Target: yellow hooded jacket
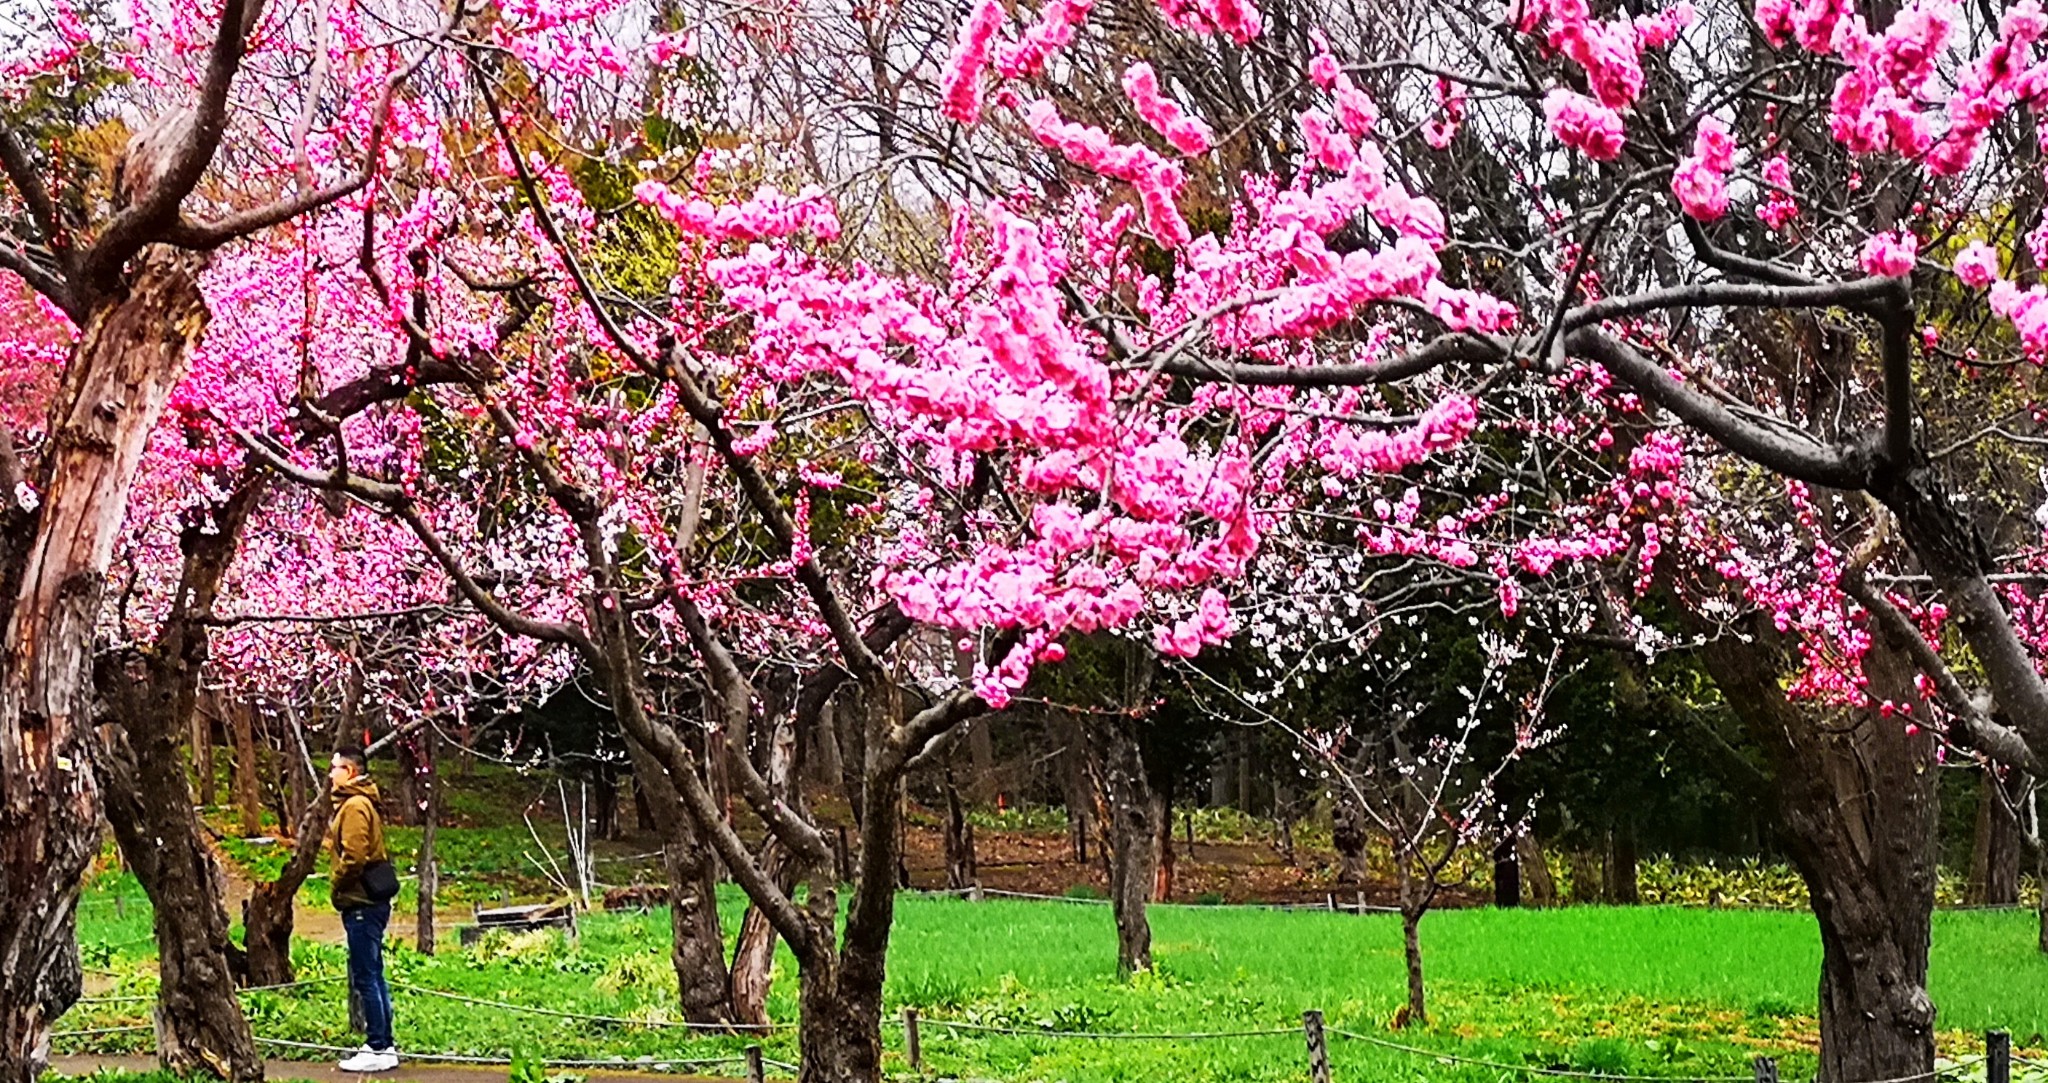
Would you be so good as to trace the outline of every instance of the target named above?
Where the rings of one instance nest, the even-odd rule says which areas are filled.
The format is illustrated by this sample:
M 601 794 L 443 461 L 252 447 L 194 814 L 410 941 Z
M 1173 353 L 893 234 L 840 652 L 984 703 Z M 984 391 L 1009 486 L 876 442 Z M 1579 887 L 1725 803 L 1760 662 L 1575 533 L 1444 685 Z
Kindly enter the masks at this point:
M 388 859 L 385 845 L 383 821 L 377 807 L 380 792 L 368 776 L 359 776 L 333 788 L 336 810 L 329 832 L 331 855 L 331 900 L 338 911 L 373 904 L 361 884 L 362 871 L 370 863 Z

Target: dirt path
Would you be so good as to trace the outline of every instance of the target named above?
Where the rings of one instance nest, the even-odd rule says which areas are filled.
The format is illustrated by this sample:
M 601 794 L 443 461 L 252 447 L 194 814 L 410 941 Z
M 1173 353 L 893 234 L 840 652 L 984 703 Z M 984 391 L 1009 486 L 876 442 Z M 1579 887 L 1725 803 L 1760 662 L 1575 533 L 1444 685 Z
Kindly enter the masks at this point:
M 333 1061 L 268 1060 L 265 1065 L 266 1078 L 273 1081 L 303 1080 L 315 1083 L 368 1083 L 385 1080 L 394 1083 L 494 1083 L 507 1078 L 507 1067 L 406 1063 L 393 1072 L 370 1074 L 342 1073 Z M 157 1071 L 158 1064 L 152 1056 L 82 1055 L 61 1055 L 52 1058 L 51 1069 L 60 1076 L 83 1077 L 106 1068 L 137 1073 Z M 696 1081 L 723 1081 L 723 1077 L 627 1072 L 612 1070 L 576 1071 L 575 1075 L 586 1083 L 643 1083 L 652 1079 L 668 1083 L 692 1083 Z

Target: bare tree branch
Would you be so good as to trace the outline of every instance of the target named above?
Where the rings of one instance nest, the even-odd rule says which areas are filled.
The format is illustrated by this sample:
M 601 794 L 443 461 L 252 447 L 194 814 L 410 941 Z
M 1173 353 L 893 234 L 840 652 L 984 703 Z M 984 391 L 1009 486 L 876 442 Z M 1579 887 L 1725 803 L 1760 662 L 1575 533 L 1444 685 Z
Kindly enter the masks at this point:
M 1846 490 L 1862 490 L 1870 484 L 1872 463 L 1867 451 L 1829 447 L 1799 432 L 1764 428 L 1742 419 L 1717 400 L 1678 380 L 1664 367 L 1617 338 L 1596 329 L 1584 328 L 1567 336 L 1565 346 L 1570 353 L 1601 364 L 1641 394 L 1733 452 L 1770 469 L 1802 481 Z

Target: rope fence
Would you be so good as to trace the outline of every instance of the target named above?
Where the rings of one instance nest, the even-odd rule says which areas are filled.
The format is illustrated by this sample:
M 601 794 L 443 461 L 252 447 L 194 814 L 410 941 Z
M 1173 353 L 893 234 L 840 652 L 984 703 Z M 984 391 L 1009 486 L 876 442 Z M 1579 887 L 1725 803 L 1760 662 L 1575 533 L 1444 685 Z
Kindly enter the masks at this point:
M 923 1072 L 923 1028 L 939 1028 L 958 1040 L 984 1035 L 1044 1040 L 1184 1042 L 1302 1037 L 1305 1042 L 1311 1083 L 1332 1083 L 1327 1041 L 1330 1037 L 1454 1067 L 1461 1066 L 1535 1079 L 1597 1080 L 1606 1083 L 1780 1083 L 1776 1058 L 1756 1057 L 1749 1075 L 1636 1075 L 1499 1061 L 1406 1043 L 1336 1027 L 1325 1028 L 1322 1011 L 1304 1011 L 1302 1026 L 1178 1032 L 1074 1030 L 1009 1026 L 960 1020 L 922 1019 L 916 1009 L 908 1008 L 888 1025 L 903 1032 L 905 1052 L 914 1071 Z M 695 1058 L 652 1056 L 540 1060 L 545 1067 L 664 1071 L 745 1062 L 750 1083 L 759 1083 L 763 1065 L 794 1073 L 799 1066 L 763 1057 L 757 1044 L 740 1053 Z M 481 1006 L 597 1023 L 774 1034 L 796 1029 L 788 1025 L 709 1027 L 699 1024 L 571 1012 L 474 997 L 403 983 L 393 983 L 394 988 Z M 2031 1069 L 2044 1062 L 2013 1057 L 2009 1033 L 1993 1030 L 1985 1035 L 1985 1052 L 1929 1071 L 1857 1083 L 1933 1083 L 1982 1066 L 1986 1083 L 2010 1083 L 2014 1064 Z M 514 1061 L 509 1055 L 406 1051 L 401 1055 L 414 1061 L 507 1066 Z M 51 1039 L 78 1039 L 155 1030 L 149 1023 L 52 1032 Z M 337 1054 L 354 1053 L 356 1048 L 313 1042 L 256 1036 L 257 1043 L 280 1048 Z M 266 988 L 279 989 L 323 984 L 341 979 L 330 977 Z
M 759 1033 L 773 1034 L 793 1031 L 795 1027 L 785 1024 L 711 1024 L 674 1020 L 644 1019 L 600 1014 L 580 1013 L 481 998 L 394 981 L 389 983 L 392 988 L 458 1002 L 516 1012 L 613 1025 L 642 1027 L 654 1029 L 681 1029 L 697 1031 Z
M 330 984 L 347 980 L 346 975 L 334 975 L 271 985 L 245 987 L 237 990 L 238 994 L 245 994 L 261 992 L 279 992 L 292 989 Z M 103 1004 L 153 1002 L 158 998 L 156 993 L 92 996 L 79 998 L 74 1004 Z

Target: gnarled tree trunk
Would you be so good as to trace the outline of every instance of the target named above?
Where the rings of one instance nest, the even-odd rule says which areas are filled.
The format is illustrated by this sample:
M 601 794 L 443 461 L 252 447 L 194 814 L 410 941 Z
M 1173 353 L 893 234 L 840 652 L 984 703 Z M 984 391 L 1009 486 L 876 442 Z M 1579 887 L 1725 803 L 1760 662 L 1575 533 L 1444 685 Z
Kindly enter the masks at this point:
M 299 889 L 314 871 L 331 819 L 331 790 L 324 777 L 315 797 L 310 800 L 298 823 L 294 850 L 275 881 L 254 883 L 250 897 L 243 903 L 244 944 L 248 959 L 249 981 L 252 985 L 280 985 L 296 980 L 290 953 L 290 943 L 295 923 L 295 900 Z
M 677 978 L 679 1002 L 685 1018 L 693 1023 L 727 1023 L 735 1020 L 724 953 L 724 940 L 718 917 L 711 858 L 664 767 L 629 734 L 627 742 L 634 770 L 636 788 L 644 794 L 661 839 L 671 905 L 672 961 Z
M 31 524 L 10 513 L 0 553 L 0 767 L 0 1083 L 33 1083 L 48 1061 L 50 1023 L 79 996 L 80 980 L 74 927 L 78 888 L 100 840 L 99 743 L 92 727 L 92 648 L 106 572 L 126 511 L 133 477 L 149 435 L 208 318 L 197 281 L 200 259 L 153 248 L 136 257 L 125 296 L 98 306 L 85 319 L 51 415 L 47 450 L 35 477 L 39 506 Z
M 1151 937 L 1146 909 L 1156 885 L 1162 802 L 1149 784 L 1139 744 L 1127 725 L 1118 720 L 1086 722 L 1089 764 L 1102 812 L 1104 850 L 1108 867 L 1109 891 L 1118 937 L 1118 972 L 1127 974 L 1152 968 Z
M 221 582 L 237 548 L 240 532 L 265 489 L 259 476 L 236 488 L 206 522 L 188 522 L 180 537 L 183 562 L 176 596 L 150 649 L 110 663 L 99 676 L 102 695 L 120 726 L 105 777 L 107 815 L 123 854 L 152 902 L 161 981 L 155 1021 L 158 1059 L 165 1069 L 182 1076 L 202 1069 L 231 1080 L 262 1078 L 262 1066 L 249 1026 L 234 993 L 236 977 L 247 978 L 245 954 L 230 942 L 224 874 L 203 836 L 179 746 L 198 710 L 208 639 L 202 618 L 210 614 Z
M 1766 627 L 1745 644 L 1725 635 L 1705 648 L 1704 658 L 1723 696 L 1770 754 L 1784 843 L 1810 892 L 1824 947 L 1819 994 L 1821 1057 L 1819 1078 L 1826 1083 L 1896 1078 L 1933 1071 L 1935 1009 L 1926 989 L 1936 865 L 1936 795 L 1932 737 L 1925 730 L 1909 735 L 1906 719 L 1875 709 L 1831 709 L 1788 702 L 1778 677 L 1785 667 Z M 1863 658 L 1869 696 L 1876 702 L 1917 703 L 1911 663 L 1881 635 Z
M 183 727 L 158 726 L 142 720 L 153 704 L 133 714 L 124 712 L 126 735 L 113 734 L 105 764 L 106 812 L 124 856 L 152 903 L 160 982 L 154 1017 L 158 1063 L 179 1076 L 203 1072 L 234 1081 L 261 1079 L 264 1071 L 247 1021 L 236 998 L 234 970 L 243 969 L 241 954 L 230 942 L 224 876 L 214 855 L 201 838 L 176 740 Z M 135 686 L 150 687 L 146 678 Z

